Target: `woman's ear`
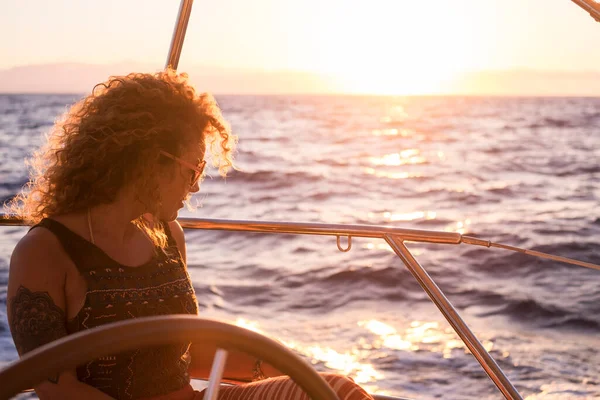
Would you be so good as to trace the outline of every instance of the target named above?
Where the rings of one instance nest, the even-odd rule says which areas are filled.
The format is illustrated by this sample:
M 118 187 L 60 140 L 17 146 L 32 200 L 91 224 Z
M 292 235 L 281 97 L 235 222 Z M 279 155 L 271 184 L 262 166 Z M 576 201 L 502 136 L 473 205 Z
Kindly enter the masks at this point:
M 177 172 L 177 167 L 172 163 L 170 164 L 160 165 L 157 172 L 158 172 L 157 176 L 159 180 L 159 185 L 162 186 L 167 183 L 173 180 L 174 177 Z

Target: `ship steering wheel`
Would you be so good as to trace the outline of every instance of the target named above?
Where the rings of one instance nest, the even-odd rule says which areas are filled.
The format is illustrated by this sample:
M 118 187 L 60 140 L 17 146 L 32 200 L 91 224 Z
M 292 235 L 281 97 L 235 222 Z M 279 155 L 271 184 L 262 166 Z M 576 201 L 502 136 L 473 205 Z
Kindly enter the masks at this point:
M 282 344 L 255 332 L 228 323 L 186 315 L 169 315 L 171 316 L 148 317 L 108 324 L 67 336 L 36 349 L 25 355 L 19 360 L 0 371 L 0 398 L 10 398 L 56 374 L 100 357 L 142 347 L 164 345 L 178 342 L 215 343 L 219 349 L 241 351 L 261 359 L 292 378 L 306 393 L 310 398 L 324 400 L 338 400 L 337 395 L 324 379 L 305 361 Z

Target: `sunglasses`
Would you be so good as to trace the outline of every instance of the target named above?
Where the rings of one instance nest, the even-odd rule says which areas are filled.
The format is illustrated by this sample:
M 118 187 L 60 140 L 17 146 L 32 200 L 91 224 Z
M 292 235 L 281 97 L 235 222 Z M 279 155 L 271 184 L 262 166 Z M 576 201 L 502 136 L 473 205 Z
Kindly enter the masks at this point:
M 206 164 L 205 160 L 200 161 L 196 166 L 186 161 L 167 152 L 161 150 L 160 153 L 163 155 L 176 161 L 181 165 L 185 166 L 193 171 L 193 173 L 191 177 L 190 186 L 194 186 L 198 181 L 202 174 Z

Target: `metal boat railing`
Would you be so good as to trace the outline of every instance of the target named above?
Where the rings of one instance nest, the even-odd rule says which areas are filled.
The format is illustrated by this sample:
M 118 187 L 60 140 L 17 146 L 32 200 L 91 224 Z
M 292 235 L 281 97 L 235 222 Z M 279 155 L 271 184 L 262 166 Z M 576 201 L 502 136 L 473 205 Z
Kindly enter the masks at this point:
M 405 245 L 404 242 L 415 242 L 439 244 L 465 244 L 499 248 L 600 270 L 598 265 L 543 253 L 500 244 L 454 232 L 444 232 L 369 225 L 329 224 L 289 222 L 250 221 L 214 219 L 178 218 L 183 228 L 190 229 L 247 232 L 279 234 L 315 235 L 336 236 L 338 250 L 345 252 L 351 250 L 352 237 L 377 238 L 386 241 L 449 323 L 494 383 L 507 399 L 522 399 L 518 392 L 495 361 L 479 341 L 442 291 L 426 271 L 418 262 Z M 18 217 L 0 213 L 0 226 L 21 226 L 26 224 Z M 347 246 L 343 247 L 340 240 L 347 237 Z
M 404 244 L 405 241 L 445 244 L 453 244 L 468 243 L 474 239 L 457 233 L 407 229 L 378 226 L 281 222 L 247 221 L 217 220 L 208 219 L 180 218 L 179 221 L 185 229 L 195 229 L 284 234 L 323 235 L 336 237 L 338 246 L 341 251 L 349 251 L 352 237 L 377 238 L 385 240 L 399 257 L 420 285 L 437 307 L 483 368 L 487 374 L 507 399 L 522 399 L 518 392 L 495 361 L 479 341 L 442 291 L 421 265 L 417 261 Z M 0 225 L 25 225 L 21 219 L 0 213 Z M 342 248 L 340 242 L 341 237 L 348 237 L 348 247 Z

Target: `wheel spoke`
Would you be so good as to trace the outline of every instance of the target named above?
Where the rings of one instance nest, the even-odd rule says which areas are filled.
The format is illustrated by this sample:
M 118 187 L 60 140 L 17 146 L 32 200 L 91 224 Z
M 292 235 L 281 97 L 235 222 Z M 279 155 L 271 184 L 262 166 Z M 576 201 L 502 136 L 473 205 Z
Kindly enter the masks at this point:
M 219 390 L 226 361 L 228 353 L 226 350 L 221 349 L 217 349 L 216 353 L 214 358 L 209 377 L 208 386 L 205 392 L 204 400 L 217 400 Z

